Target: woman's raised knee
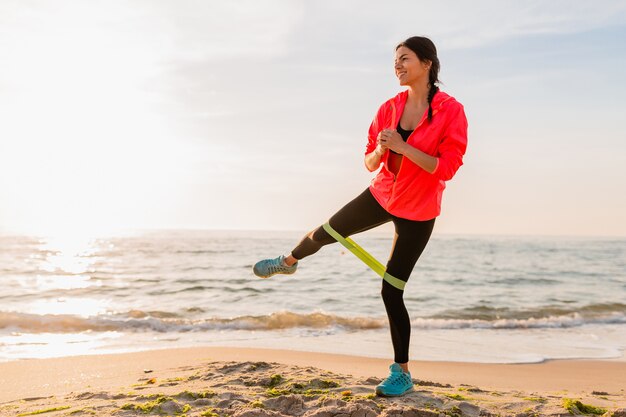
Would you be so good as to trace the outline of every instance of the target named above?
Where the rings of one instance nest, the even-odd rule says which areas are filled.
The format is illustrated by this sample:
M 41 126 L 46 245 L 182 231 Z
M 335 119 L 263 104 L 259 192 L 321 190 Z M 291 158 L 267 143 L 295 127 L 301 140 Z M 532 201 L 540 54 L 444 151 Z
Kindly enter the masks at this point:
M 309 234 L 309 238 L 314 242 L 320 245 L 326 245 L 335 242 L 335 239 L 326 232 L 322 226 L 321 226 Z

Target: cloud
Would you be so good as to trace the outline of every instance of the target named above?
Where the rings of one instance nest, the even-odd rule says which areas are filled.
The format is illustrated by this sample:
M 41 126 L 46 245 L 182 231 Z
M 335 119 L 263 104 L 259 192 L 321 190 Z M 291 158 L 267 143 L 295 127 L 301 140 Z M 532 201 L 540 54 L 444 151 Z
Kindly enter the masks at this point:
M 37 1 L 0 1 L 0 109 L 3 118 L 0 133 L 0 199 L 13 205 L 3 208 L 3 222 L 26 209 L 35 217 L 39 201 L 54 199 L 56 189 L 68 199 L 128 201 L 130 219 L 142 215 L 150 205 L 141 202 L 140 193 L 152 195 L 152 206 L 175 199 L 161 195 L 176 193 L 178 200 L 191 202 L 216 186 L 229 196 L 219 208 L 227 212 L 277 189 L 276 184 L 301 191 L 319 196 L 328 207 L 344 202 L 346 191 L 358 188 L 370 177 L 362 168 L 362 153 L 367 127 L 379 103 L 399 91 L 392 69 L 394 44 L 411 35 L 428 35 L 437 43 L 443 62 L 445 88 L 467 105 L 473 131 L 485 133 L 473 139 L 471 158 L 480 153 L 480 144 L 499 143 L 506 152 L 515 141 L 506 135 L 507 123 L 523 127 L 529 111 L 534 119 L 532 140 L 558 142 L 555 131 L 564 137 L 561 123 L 573 120 L 602 125 L 608 137 L 617 142 L 619 102 L 599 96 L 619 88 L 621 57 L 617 36 L 601 30 L 588 37 L 586 32 L 624 24 L 626 3 L 602 2 L 602 7 L 581 1 L 531 1 L 419 2 L 404 0 L 382 2 L 349 0 L 193 1 L 129 1 L 86 2 L 81 0 Z M 75 175 L 66 169 L 78 161 L 82 171 L 78 179 L 87 193 L 73 195 L 65 186 Z M 154 223 L 173 224 L 181 213 L 174 207 L 154 218 Z M 571 96 L 571 82 L 597 86 Z M 484 165 L 467 163 L 466 172 L 484 175 Z M 302 218 L 317 216 L 317 208 L 302 207 Z M 586 97 L 595 106 L 570 106 Z M 22 188 L 1 184 L 17 177 Z M 206 214 L 198 209 L 194 215 L 200 224 Z M 274 215 L 281 218 L 289 211 L 281 208 Z M 227 223 L 258 220 L 230 218 Z M 597 81 L 597 69 L 602 67 L 602 79 Z M 493 118 L 492 109 L 506 115 Z M 324 184 L 334 183 L 330 195 Z M 8 197 L 19 194 L 16 204 Z M 579 36 L 546 37 L 550 34 Z
M 358 47 L 357 52 L 369 53 L 381 47 L 388 48 L 408 36 L 419 35 L 432 37 L 439 46 L 447 49 L 456 48 L 472 48 L 502 42 L 513 38 L 541 34 L 569 34 L 583 32 L 607 25 L 622 25 L 626 17 L 626 3 L 619 1 L 605 1 L 600 7 L 595 3 L 584 1 L 549 1 L 481 0 L 469 2 L 450 0 L 434 2 L 417 2 L 410 0 L 393 0 L 386 2 L 364 2 L 356 0 L 337 2 L 327 0 L 304 3 L 306 17 L 299 28 L 298 40 L 308 44 L 322 45 L 326 48 L 337 47 L 345 52 L 348 46 Z
M 578 1 L 497 1 L 489 0 L 470 2 L 456 2 L 448 0 L 434 3 L 431 9 L 424 13 L 425 18 L 441 17 L 436 26 L 430 28 L 435 36 L 439 38 L 441 47 L 448 49 L 456 49 L 471 48 L 504 42 L 510 39 L 543 34 L 570 34 L 584 32 L 608 25 L 623 24 L 626 13 L 626 3 L 617 1 L 602 3 L 602 7 L 590 2 Z

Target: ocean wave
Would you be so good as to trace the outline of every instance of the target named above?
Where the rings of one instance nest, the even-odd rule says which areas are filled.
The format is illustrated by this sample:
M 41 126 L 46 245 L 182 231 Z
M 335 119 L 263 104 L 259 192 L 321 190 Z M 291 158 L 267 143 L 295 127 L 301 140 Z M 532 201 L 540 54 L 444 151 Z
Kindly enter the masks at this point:
M 329 314 L 319 313 L 302 314 L 290 312 L 280 312 L 262 316 L 243 316 L 232 318 L 211 318 L 194 320 L 176 317 L 176 315 L 160 312 L 144 312 L 137 310 L 133 310 L 123 315 L 112 316 L 98 316 L 86 318 L 72 315 L 41 315 L 12 312 L 0 312 L 0 329 L 36 333 L 52 332 L 57 333 L 89 331 L 136 331 L 179 332 L 219 330 L 280 330 L 303 327 L 319 329 L 333 327 L 341 327 L 349 330 L 366 329 L 375 329 L 383 327 L 387 321 L 381 319 L 365 318 L 347 318 Z
M 515 329 L 568 328 L 579 327 L 584 325 L 595 324 L 609 325 L 614 324 L 626 324 L 626 315 L 621 313 L 613 313 L 608 315 L 593 317 L 586 317 L 578 313 L 574 313 L 564 316 L 554 316 L 538 318 L 485 320 L 475 319 L 417 319 L 412 321 L 413 326 L 422 329 Z
M 102 332 L 107 331 L 134 332 L 139 331 L 172 332 L 223 331 L 233 330 L 262 331 L 284 330 L 298 328 L 323 329 L 333 329 L 346 331 L 369 330 L 386 328 L 389 324 L 386 317 L 375 318 L 369 317 L 346 317 L 319 312 L 303 314 L 286 311 L 257 316 L 242 316 L 231 318 L 222 318 L 218 317 L 199 319 L 185 318 L 177 314 L 157 311 L 148 312 L 133 310 L 128 312 L 90 317 L 83 317 L 71 315 L 42 315 L 12 312 L 0 312 L 0 330 L 30 333 L 66 333 L 88 331 Z M 527 329 L 550 328 L 569 328 L 592 324 L 610 325 L 615 324 L 626 324 L 626 314 L 614 312 L 609 314 L 588 316 L 580 313 L 573 313 L 565 315 L 519 319 L 514 318 L 491 320 L 452 318 L 417 318 L 411 321 L 414 329 Z
M 427 317 L 430 319 L 447 319 L 476 320 L 487 321 L 492 322 L 504 320 L 521 320 L 544 319 L 555 317 L 567 317 L 575 315 L 580 315 L 587 319 L 591 319 L 616 314 L 626 315 L 626 304 L 618 303 L 597 303 L 582 306 L 570 305 L 572 306 L 552 305 L 544 306 L 520 310 L 503 307 L 494 307 L 482 305 L 449 310 Z
M 191 250 L 180 249 L 175 251 L 174 252 L 174 253 L 179 254 L 198 254 L 196 255 L 214 254 L 234 253 L 237 252 L 233 249 L 223 250 L 197 249 Z

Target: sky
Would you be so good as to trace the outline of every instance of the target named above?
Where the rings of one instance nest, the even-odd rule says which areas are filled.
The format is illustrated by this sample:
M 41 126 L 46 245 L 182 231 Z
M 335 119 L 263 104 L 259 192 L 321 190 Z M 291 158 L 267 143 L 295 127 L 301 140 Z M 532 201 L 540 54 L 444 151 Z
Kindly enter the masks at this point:
M 363 157 L 369 124 L 381 103 L 403 90 L 392 72 L 395 45 L 413 35 L 429 36 L 437 45 L 441 66 L 441 88 L 463 104 L 469 121 L 468 147 L 463 166 L 447 185 L 434 233 L 511 235 L 626 236 L 626 80 L 626 1 L 477 1 L 471 2 L 254 0 L 246 1 L 41 1 L 1 0 L 0 5 L 0 233 L 109 233 L 124 229 L 170 229 L 311 230 L 366 188 L 373 175 L 364 168 Z

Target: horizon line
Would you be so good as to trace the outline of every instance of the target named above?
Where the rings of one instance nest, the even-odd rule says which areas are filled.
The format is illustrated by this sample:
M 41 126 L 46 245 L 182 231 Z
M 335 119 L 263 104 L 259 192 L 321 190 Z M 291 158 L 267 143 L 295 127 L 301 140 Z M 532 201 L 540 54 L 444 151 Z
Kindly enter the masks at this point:
M 85 237 L 112 237 L 126 234 L 143 233 L 166 232 L 203 232 L 244 233 L 248 232 L 261 233 L 265 232 L 270 233 L 306 233 L 307 229 L 265 229 L 267 228 L 251 229 L 216 228 L 198 227 L 165 227 L 163 228 L 123 228 L 110 232 L 95 231 L 91 233 L 88 232 L 84 233 Z M 575 234 L 526 234 L 504 233 L 461 233 L 441 232 L 433 231 L 433 236 L 456 237 L 482 237 L 505 238 L 561 238 L 614 239 L 626 239 L 626 235 Z M 59 233 L 43 232 L 37 233 L 21 231 L 0 230 L 0 237 L 42 237 L 59 236 Z M 375 234 L 384 234 L 389 235 L 388 231 L 369 230 L 355 235 L 361 235 L 366 233 Z M 68 232 L 70 235 L 75 233 Z

